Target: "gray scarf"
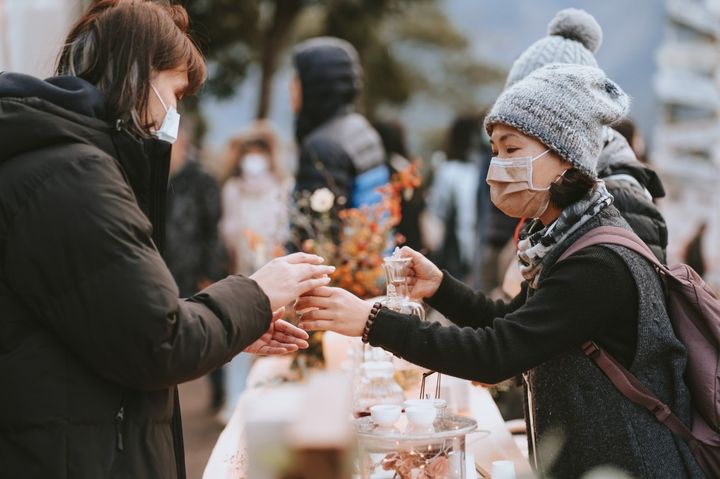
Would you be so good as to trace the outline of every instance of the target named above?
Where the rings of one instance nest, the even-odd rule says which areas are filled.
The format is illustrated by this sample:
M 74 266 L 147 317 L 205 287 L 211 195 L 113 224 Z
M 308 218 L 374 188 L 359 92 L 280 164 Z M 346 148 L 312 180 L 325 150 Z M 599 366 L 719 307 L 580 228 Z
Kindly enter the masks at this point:
M 518 245 L 518 257 L 522 274 L 532 288 L 537 288 L 537 282 L 543 267 L 543 261 L 546 256 L 556 245 L 561 243 L 580 227 L 599 213 L 613 202 L 613 198 L 606 188 L 602 179 L 598 181 L 592 191 L 584 198 L 564 209 L 558 219 L 549 226 L 544 227 L 538 219 L 533 220 L 521 233 Z

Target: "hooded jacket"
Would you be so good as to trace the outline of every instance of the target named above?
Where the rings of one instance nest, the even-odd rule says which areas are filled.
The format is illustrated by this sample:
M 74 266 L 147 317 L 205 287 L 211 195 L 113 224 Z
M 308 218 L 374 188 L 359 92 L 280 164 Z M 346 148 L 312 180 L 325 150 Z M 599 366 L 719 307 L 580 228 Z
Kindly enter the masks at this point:
M 161 256 L 164 232 L 164 210 L 170 145 L 158 140 L 139 140 L 121 123 L 106 117 L 102 94 L 92 85 L 76 77 L 60 77 L 43 81 L 24 75 L 0 73 L 0 376 L 4 384 L 0 401 L 0 467 L 3 477 L 44 478 L 168 478 L 185 477 L 176 385 L 209 372 L 235 356 L 267 329 L 272 318 L 268 299 L 253 281 L 238 276 L 225 279 L 186 300 L 178 300 L 178 289 Z
M 666 263 L 666 251 L 668 240 L 668 235 L 666 221 L 652 200 L 666 196 L 663 186 L 658 174 L 637 160 L 635 155 L 625 138 L 615 130 L 608 129 L 604 147 L 598 160 L 597 170 L 599 178 L 604 180 L 609 191 L 614 197 L 614 204 L 634 231 L 652 250 L 655 255 L 661 262 Z
M 302 86 L 302 106 L 296 121 L 296 137 L 300 147 L 299 167 L 296 186 L 298 192 L 311 192 L 324 187 L 329 188 L 337 198 L 342 197 L 349 206 L 372 203 L 377 200 L 374 195 L 375 188 L 387 182 L 389 178 L 389 171 L 384 164 L 385 154 L 380 137 L 364 117 L 354 112 L 353 102 L 360 88 L 360 67 L 355 50 L 349 43 L 336 38 L 323 37 L 310 40 L 299 45 L 294 54 L 293 61 Z

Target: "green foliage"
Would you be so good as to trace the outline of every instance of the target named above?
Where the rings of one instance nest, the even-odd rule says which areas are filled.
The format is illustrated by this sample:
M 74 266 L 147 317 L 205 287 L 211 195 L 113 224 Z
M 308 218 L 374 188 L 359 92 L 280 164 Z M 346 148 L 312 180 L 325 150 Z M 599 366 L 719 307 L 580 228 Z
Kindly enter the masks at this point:
M 482 64 L 472 57 L 466 39 L 454 27 L 435 0 L 182 0 L 190 15 L 193 34 L 209 60 L 210 74 L 206 92 L 220 98 L 232 96 L 244 79 L 249 65 L 257 63 L 263 71 L 259 116 L 264 116 L 268 108 L 269 83 L 280 58 L 294 41 L 317 35 L 330 35 L 346 39 L 356 47 L 363 63 L 365 86 L 360 102 L 361 109 L 372 118 L 382 105 L 402 105 L 418 92 L 456 107 L 463 107 L 474 101 L 472 93 L 479 85 L 501 82 L 504 78 L 504 72 Z

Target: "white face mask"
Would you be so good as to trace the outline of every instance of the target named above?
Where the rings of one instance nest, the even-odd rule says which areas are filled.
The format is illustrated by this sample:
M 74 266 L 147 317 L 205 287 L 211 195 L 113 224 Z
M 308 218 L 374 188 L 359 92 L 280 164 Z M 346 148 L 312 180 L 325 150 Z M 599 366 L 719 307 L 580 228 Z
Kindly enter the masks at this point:
M 160 128 L 152 133 L 159 139 L 165 141 L 171 144 L 175 143 L 177 139 L 179 130 L 180 116 L 175 107 L 171 106 L 168 109 L 155 87 L 151 84 L 152 89 L 166 111 L 165 117 Z
M 241 169 L 243 177 L 256 177 L 269 172 L 270 168 L 269 162 L 266 156 L 258 153 L 249 153 L 243 157 L 241 164 Z
M 491 160 L 487 177 L 487 182 L 491 187 L 491 201 L 502 211 L 509 216 L 517 218 L 525 217 L 530 218 L 536 218 L 542 215 L 549 205 L 549 190 L 550 186 L 537 188 L 533 184 L 533 162 L 547 154 L 549 149 L 534 157 L 509 158 L 505 159 L 496 157 Z

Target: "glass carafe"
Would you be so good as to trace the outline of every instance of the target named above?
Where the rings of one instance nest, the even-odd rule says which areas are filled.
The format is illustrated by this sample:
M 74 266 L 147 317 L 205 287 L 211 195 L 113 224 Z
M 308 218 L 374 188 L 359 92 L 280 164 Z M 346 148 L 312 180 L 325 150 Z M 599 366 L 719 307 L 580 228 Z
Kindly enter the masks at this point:
M 386 278 L 386 297 L 381 301 L 384 306 L 391 310 L 404 314 L 414 315 L 423 320 L 425 319 L 425 310 L 421 304 L 410 299 L 408 286 L 407 282 L 412 259 L 400 257 L 399 249 L 397 247 L 392 256 L 384 258 L 383 266 Z M 395 367 L 395 379 L 407 394 L 414 392 L 421 382 L 424 369 L 399 358 L 394 358 L 393 363 Z
M 384 258 L 383 268 L 386 276 L 386 296 L 382 302 L 383 305 L 389 309 L 404 314 L 408 314 L 418 316 L 421 320 L 425 320 L 425 311 L 422 305 L 410 299 L 407 281 L 411 262 L 411 258 L 400 257 L 399 248 L 396 248 L 392 256 Z

